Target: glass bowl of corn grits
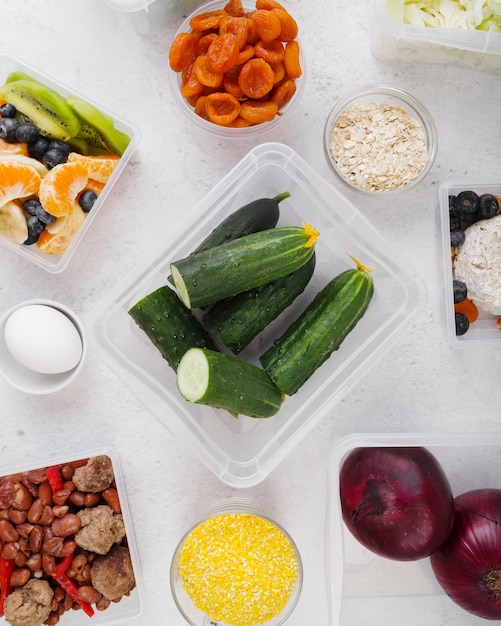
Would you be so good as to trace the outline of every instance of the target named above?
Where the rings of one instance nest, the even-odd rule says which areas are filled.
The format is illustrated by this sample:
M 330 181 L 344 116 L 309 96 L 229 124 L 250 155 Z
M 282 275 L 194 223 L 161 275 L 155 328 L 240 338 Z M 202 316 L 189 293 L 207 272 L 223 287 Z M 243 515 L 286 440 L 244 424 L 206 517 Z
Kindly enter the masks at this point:
M 188 624 L 195 626 L 279 626 L 287 620 L 297 603 L 301 592 L 303 576 L 302 561 L 294 541 L 283 527 L 269 517 L 260 504 L 244 498 L 232 498 L 215 504 L 202 519 L 195 524 L 184 534 L 173 555 L 170 578 L 172 593 L 178 609 Z

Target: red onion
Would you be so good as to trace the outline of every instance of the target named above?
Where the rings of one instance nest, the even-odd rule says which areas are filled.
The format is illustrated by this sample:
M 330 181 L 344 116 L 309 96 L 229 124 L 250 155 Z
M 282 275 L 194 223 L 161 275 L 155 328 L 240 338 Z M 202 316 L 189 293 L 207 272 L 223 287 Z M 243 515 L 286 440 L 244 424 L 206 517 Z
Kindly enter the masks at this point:
M 400 561 L 409 561 L 427 557 L 444 543 L 452 528 L 454 516 L 453 495 L 447 478 L 437 459 L 426 449 L 421 447 L 381 448 L 356 448 L 347 456 L 340 470 L 340 495 L 343 519 L 352 534 L 366 547 L 380 556 Z
M 455 519 L 453 529 L 446 543 L 431 556 L 431 564 L 438 582 L 450 598 L 465 610 L 479 617 L 489 619 L 501 619 L 501 489 L 478 489 L 462 494 L 455 499 Z

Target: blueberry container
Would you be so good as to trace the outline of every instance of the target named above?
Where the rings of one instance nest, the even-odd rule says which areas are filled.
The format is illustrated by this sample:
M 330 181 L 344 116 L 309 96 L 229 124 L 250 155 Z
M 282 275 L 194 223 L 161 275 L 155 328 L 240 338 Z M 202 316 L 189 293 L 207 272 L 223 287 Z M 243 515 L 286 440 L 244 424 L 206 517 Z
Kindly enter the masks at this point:
M 171 234 L 171 239 L 143 268 L 123 281 L 96 308 L 92 326 L 92 338 L 96 351 L 162 425 L 172 432 L 223 481 L 232 486 L 247 487 L 260 483 L 323 417 L 333 412 L 336 404 L 406 331 L 425 300 L 424 284 L 420 276 L 392 251 L 384 239 L 354 205 L 322 178 L 291 147 L 278 143 L 265 143 L 254 148 L 218 183 L 206 197 Z M 257 198 L 273 197 L 288 190 L 291 196 L 280 203 L 279 225 L 300 225 L 304 221 L 321 232 L 316 247 L 316 266 L 312 279 L 303 294 L 239 354 L 255 364 L 266 348 L 299 314 L 319 290 L 332 278 L 342 271 L 354 267 L 351 255 L 372 269 L 375 286 L 375 294 L 367 313 L 337 351 L 325 362 L 295 395 L 288 397 L 276 415 L 267 419 L 254 419 L 243 415 L 236 419 L 225 411 L 186 402 L 177 391 L 175 375 L 146 336 L 128 314 L 130 306 L 165 283 L 170 273 L 170 262 L 188 255 L 223 219 L 240 207 Z

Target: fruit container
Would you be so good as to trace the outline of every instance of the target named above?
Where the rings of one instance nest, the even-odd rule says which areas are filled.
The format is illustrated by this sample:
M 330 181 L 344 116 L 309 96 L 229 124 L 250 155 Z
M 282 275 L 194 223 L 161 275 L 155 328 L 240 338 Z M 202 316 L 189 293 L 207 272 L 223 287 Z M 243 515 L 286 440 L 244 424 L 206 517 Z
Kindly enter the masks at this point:
M 226 622 L 232 613 L 235 617 L 230 623 L 237 623 L 236 617 L 243 610 L 255 615 L 262 611 L 262 604 L 266 605 L 266 612 L 262 612 L 259 617 L 259 624 L 270 626 L 279 626 L 285 623 L 293 611 L 300 597 L 303 580 L 303 569 L 301 557 L 295 542 L 285 529 L 272 518 L 260 503 L 245 498 L 235 497 L 214 504 L 201 519 L 186 532 L 177 545 L 171 562 L 170 577 L 171 590 L 175 603 L 186 622 L 193 626 L 224 626 L 217 611 L 226 610 Z M 231 560 L 231 574 L 237 574 L 236 583 L 239 593 L 224 585 L 230 577 L 218 577 L 210 583 L 218 586 L 217 599 L 229 595 L 223 608 L 219 601 L 212 603 L 199 596 L 199 589 L 205 587 L 207 571 L 196 558 L 190 562 L 189 556 L 192 545 L 196 545 L 196 553 L 203 563 L 207 559 L 213 566 L 215 558 L 222 572 Z M 249 553 L 248 544 L 252 545 L 251 552 L 253 581 L 246 580 L 244 569 L 248 572 L 250 566 L 246 563 Z M 223 539 L 225 552 L 221 561 L 217 536 Z M 187 579 L 194 584 L 200 571 L 203 579 L 187 589 L 185 583 Z M 259 569 L 262 562 L 266 563 L 266 576 L 260 576 Z M 270 566 L 270 562 L 281 562 L 284 568 Z M 251 594 L 256 594 L 262 602 L 254 602 Z M 258 623 L 258 618 L 244 623 Z M 242 595 L 246 590 L 250 598 Z M 209 539 L 204 541 L 204 532 Z M 244 606 L 238 606 L 242 600 Z
M 110 603 L 108 608 L 98 609 L 95 603 L 90 604 L 93 614 L 91 618 L 86 612 L 90 607 L 82 607 L 77 610 L 70 610 L 63 613 L 58 623 L 62 626 L 80 626 L 91 622 L 100 625 L 120 623 L 125 620 L 132 620 L 141 614 L 143 603 L 142 599 L 144 592 L 139 557 L 132 526 L 130 513 L 126 496 L 126 490 L 118 456 L 115 450 L 107 446 L 90 450 L 69 452 L 55 456 L 43 457 L 15 466 L 3 467 L 0 472 L 0 485 L 8 477 L 22 474 L 26 485 L 48 480 L 51 486 L 50 491 L 54 493 L 59 479 L 67 480 L 64 467 L 83 465 L 90 459 L 98 459 L 96 476 L 109 476 L 110 463 L 119 500 L 125 536 L 121 541 L 114 544 L 122 550 L 124 545 L 128 547 L 135 585 L 127 595 L 123 595 Z M 83 508 L 75 508 L 70 504 L 70 513 L 76 513 L 80 510 L 91 510 Z M 9 623 L 4 615 L 0 620 L 0 626 L 8 626 Z M 106 503 L 102 496 L 97 505 L 101 506 Z M 44 474 L 48 467 L 52 473 L 51 477 Z M 104 545 L 100 549 L 103 553 L 109 547 Z M 42 472 L 44 476 L 37 479 L 36 474 Z M 67 572 L 68 576 L 73 576 L 71 568 Z M 86 487 L 79 481 L 80 490 Z M 56 558 L 56 565 L 64 560 Z M 103 458 L 106 462 L 106 468 L 102 465 Z M 60 470 L 54 472 L 54 465 Z M 49 579 L 45 573 L 44 578 Z M 114 550 L 113 545 L 109 550 Z
M 103 0 L 107 5 L 118 12 L 124 14 L 131 22 L 138 34 L 145 36 L 151 36 L 161 31 L 178 19 L 195 9 L 202 2 L 199 0 Z
M 323 416 L 333 411 L 336 404 L 407 330 L 410 322 L 425 300 L 424 284 L 420 276 L 392 251 L 386 242 L 355 206 L 326 182 L 291 147 L 278 143 L 266 143 L 252 149 L 212 190 L 162 246 L 161 251 L 139 271 L 125 280 L 97 306 L 91 324 L 93 341 L 97 353 L 119 376 L 157 420 L 172 432 L 224 482 L 235 487 L 248 487 L 261 482 Z M 291 322 L 322 287 L 341 271 L 355 267 L 348 254 L 373 267 L 375 294 L 368 311 L 342 345 L 297 393 L 287 398 L 277 414 L 267 420 L 240 416 L 237 420 L 227 412 L 187 402 L 179 394 L 174 373 L 128 313 L 129 308 L 140 299 L 166 283 L 172 261 L 188 255 L 224 218 L 252 200 L 276 196 L 286 191 L 292 195 L 280 203 L 279 225 L 300 225 L 303 220 L 321 232 L 316 247 L 316 267 L 310 282 L 301 296 L 239 355 L 255 363 L 265 349 Z
M 482 344 L 501 341 L 501 329 L 498 323 L 499 317 L 484 310 L 478 305 L 478 318 L 470 324 L 467 331 L 463 334 L 456 334 L 455 311 L 454 300 L 453 281 L 456 277 L 453 264 L 449 218 L 449 195 L 455 196 L 463 191 L 472 190 L 479 195 L 486 194 L 491 194 L 497 197 L 501 206 L 501 185 L 496 183 L 460 181 L 456 180 L 442 183 L 439 190 L 439 199 L 441 226 L 443 258 L 443 267 L 445 302 L 444 309 L 446 321 L 448 339 L 453 346 L 457 348 L 477 347 Z
M 433 165 L 437 150 L 437 132 L 432 116 L 426 107 L 411 94 L 393 86 L 376 84 L 363 86 L 352 90 L 337 101 L 328 116 L 324 127 L 323 140 L 324 154 L 328 165 L 337 179 L 350 189 L 366 196 L 380 195 L 395 196 L 416 187 L 427 175 Z M 401 127 L 405 128 L 406 141 L 393 142 L 395 131 L 402 133 Z M 346 149 L 346 126 L 351 132 L 349 147 Z M 402 159 L 402 144 L 405 146 L 406 159 Z M 358 158 L 360 169 L 352 165 Z M 364 140 L 369 135 L 368 147 Z M 395 126 L 395 115 L 399 116 Z M 379 138 L 375 143 L 374 135 Z
M 395 433 L 377 434 L 371 433 L 353 434 L 339 440 L 332 449 L 328 461 L 328 484 L 325 547 L 329 621 L 330 626 L 372 626 L 375 620 L 383 626 L 398 623 L 405 617 L 406 623 L 412 626 L 453 624 L 457 626 L 481 626 L 486 620 L 475 616 L 461 608 L 448 597 L 436 581 L 428 558 L 412 561 L 396 561 L 376 555 L 361 545 L 344 525 L 339 496 L 339 472 L 345 458 L 353 449 L 361 447 L 404 447 L 423 446 L 433 454 L 441 465 L 450 483 L 454 497 L 470 490 L 484 488 L 499 488 L 498 463 L 501 446 L 501 433 L 438 433 Z
M 90 210 L 82 215 L 79 207 L 76 211 L 79 195 L 74 198 L 75 209 L 59 231 L 54 237 L 61 238 L 63 234 L 71 243 L 58 247 L 52 244 L 51 252 L 45 252 L 34 243 L 26 245 L 15 240 L 0 232 L 0 244 L 7 249 L 50 273 L 59 273 L 66 269 L 72 257 L 100 212 L 102 207 L 116 182 L 123 172 L 136 147 L 140 137 L 138 129 L 77 92 L 63 85 L 26 63 L 5 54 L 0 54 L 0 85 L 4 85 L 11 73 L 18 72 L 21 79 L 26 75 L 56 92 L 64 98 L 70 97 L 93 107 L 106 117 L 100 119 L 107 125 L 112 124 L 116 130 L 128 136 L 130 140 L 120 156 L 116 155 L 110 160 L 113 169 L 106 172 L 106 177 L 103 179 L 104 169 L 98 175 L 103 181 L 91 185 L 92 180 L 87 180 L 87 189 L 93 188 L 98 197 Z M 22 146 L 26 149 L 27 144 L 9 144 L 0 146 L 0 159 L 17 157 L 9 152 L 13 146 Z M 72 203 L 75 190 L 70 186 L 71 192 L 66 200 Z M 31 197 L 25 196 L 22 201 L 39 197 L 36 191 Z M 22 159 L 32 159 L 28 152 L 20 155 Z M 42 181 L 47 174 L 47 170 L 40 170 Z M 0 210 L 0 219 L 2 219 L 2 209 L 5 210 L 5 205 Z M 44 165 L 38 160 L 38 167 Z M 21 204 L 21 199 L 16 199 L 17 203 Z M 59 196 L 56 202 L 61 205 Z M 63 224 L 62 218 L 58 223 Z M 23 165 L 27 167 L 26 160 Z M 26 212 L 25 217 L 30 218 Z
M 417 25 L 410 25 L 402 23 L 393 18 L 387 8 L 388 0 L 373 0 L 374 24 L 370 38 L 370 48 L 374 57 L 382 62 L 399 63 L 416 63 L 449 64 L 498 75 L 501 69 L 501 33 L 497 32 L 454 28 L 434 28 Z
M 301 41 L 301 26 L 299 23 L 298 28 L 299 32 L 296 40 L 299 45 L 299 61 L 302 74 L 294 80 L 296 89 L 294 95 L 284 106 L 279 109 L 279 113 L 270 121 L 258 123 L 245 127 L 235 127 L 220 125 L 209 120 L 196 113 L 194 108 L 181 93 L 182 73 L 169 69 L 168 73 L 170 88 L 174 99 L 181 111 L 199 128 L 219 137 L 240 140 L 261 135 L 282 127 L 287 124 L 300 99 L 304 88 L 306 77 L 306 62 Z M 227 2 L 220 0 L 212 0 L 193 11 L 180 26 L 176 34 L 191 33 L 190 21 L 198 15 L 208 12 L 223 9 Z M 249 12 L 255 9 L 255 3 L 244 1 L 243 5 L 245 10 Z M 264 99 L 268 98 L 267 94 Z

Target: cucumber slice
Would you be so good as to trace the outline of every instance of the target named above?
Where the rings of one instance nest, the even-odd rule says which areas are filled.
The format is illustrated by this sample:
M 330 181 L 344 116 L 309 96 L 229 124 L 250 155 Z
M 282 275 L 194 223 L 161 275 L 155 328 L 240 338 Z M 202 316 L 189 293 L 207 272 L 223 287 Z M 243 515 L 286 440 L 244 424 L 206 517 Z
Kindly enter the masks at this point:
M 284 397 L 262 369 L 237 357 L 201 348 L 190 348 L 182 358 L 177 369 L 177 385 L 181 394 L 187 401 L 224 409 L 236 416 L 240 414 L 258 418 L 266 418 L 278 413 Z

